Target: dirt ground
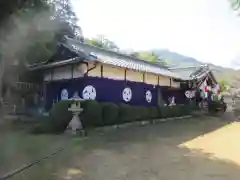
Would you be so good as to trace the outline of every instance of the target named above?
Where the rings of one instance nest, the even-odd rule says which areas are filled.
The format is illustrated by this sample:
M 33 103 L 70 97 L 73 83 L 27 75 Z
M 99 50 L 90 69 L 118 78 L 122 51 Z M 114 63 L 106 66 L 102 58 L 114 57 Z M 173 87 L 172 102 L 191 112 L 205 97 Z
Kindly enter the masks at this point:
M 240 174 L 240 123 L 235 122 L 230 124 L 218 119 L 208 119 L 206 120 L 187 120 L 175 122 L 168 122 L 156 125 L 150 125 L 143 127 L 128 128 L 101 134 L 97 133 L 91 134 L 89 138 L 83 145 L 83 149 L 76 155 L 71 166 L 62 170 L 58 175 L 59 179 L 106 180 L 184 180 L 188 179 L 195 180 L 239 180 Z
M 107 132 L 90 132 L 88 137 L 84 141 L 80 138 L 68 139 L 64 141 L 72 141 L 66 147 L 68 154 L 61 154 L 41 164 L 36 166 L 12 179 L 17 180 L 21 179 L 28 180 L 32 179 L 39 180 L 67 179 L 72 180 L 184 180 L 188 179 L 193 180 L 239 180 L 240 174 L 240 143 L 239 139 L 240 135 L 240 123 L 236 122 L 232 123 L 228 123 L 218 118 L 210 118 L 206 119 L 198 119 L 192 120 L 188 119 L 162 123 L 154 125 L 148 125 L 140 127 L 131 127 L 115 130 L 110 130 Z M 43 144 L 46 142 L 44 135 L 44 142 L 41 135 L 40 137 L 31 137 L 31 143 L 29 147 L 33 147 L 35 139 L 36 138 Z M 49 147 L 45 146 L 41 151 L 39 144 L 34 150 L 38 150 L 40 154 L 45 154 Z M 47 141 L 54 143 L 59 141 L 59 137 L 55 137 Z M 20 149 L 11 148 L 12 151 L 20 151 Z M 22 149 L 30 149 L 25 146 Z M 21 143 L 19 141 L 18 145 L 20 148 Z M 32 156 L 38 157 L 36 153 Z M 59 144 L 63 145 L 62 140 Z M 9 147 L 12 144 L 8 143 Z M 5 160 L 9 159 L 8 156 Z M 10 161 L 15 164 L 14 161 Z

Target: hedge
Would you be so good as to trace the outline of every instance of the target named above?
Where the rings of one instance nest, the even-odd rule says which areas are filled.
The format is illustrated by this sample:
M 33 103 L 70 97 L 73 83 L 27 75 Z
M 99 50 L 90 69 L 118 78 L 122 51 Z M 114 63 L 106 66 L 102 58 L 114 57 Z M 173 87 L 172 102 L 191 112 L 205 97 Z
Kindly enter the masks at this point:
M 84 110 L 80 115 L 84 128 L 89 128 L 103 126 L 111 125 L 144 120 L 148 120 L 160 118 L 164 118 L 181 116 L 185 115 L 190 114 L 191 110 L 190 106 L 181 105 L 177 106 L 173 106 L 171 107 L 167 106 L 158 108 L 156 107 L 147 107 L 133 106 L 125 104 L 119 104 L 119 105 L 112 103 L 101 103 L 92 100 L 89 100 L 81 102 L 81 106 Z M 55 104 L 50 111 L 48 120 L 44 122 L 44 126 L 49 132 L 49 128 L 53 133 L 59 133 L 64 132 L 68 125 L 72 117 L 72 113 L 67 110 L 73 102 L 68 100 L 69 101 L 61 101 Z
M 89 100 L 81 102 L 81 106 L 84 110 L 83 111 L 80 115 L 80 119 L 82 120 L 83 126 L 85 128 L 87 128 L 99 126 L 103 126 L 104 122 L 103 124 L 102 111 L 102 107 L 99 102 L 91 100 Z
M 116 124 L 116 120 L 118 119 L 119 113 L 119 108 L 116 104 L 112 103 L 101 103 L 102 108 L 102 112 L 103 124 L 106 125 L 112 125 Z
M 50 110 L 49 115 L 49 125 L 53 132 L 60 133 L 64 131 L 67 127 L 72 117 L 72 114 L 68 109 L 70 106 L 74 101 L 69 100 L 67 101 L 61 101 L 55 104 L 54 105 L 52 109 Z
M 211 113 L 215 113 L 219 111 L 226 111 L 227 106 L 225 102 L 217 101 L 212 101 L 208 106 L 208 111 Z
M 159 109 L 161 113 L 161 118 L 166 118 L 177 117 L 185 115 L 187 115 L 191 114 L 192 108 L 190 105 L 177 105 L 175 106 L 168 106 L 160 107 Z

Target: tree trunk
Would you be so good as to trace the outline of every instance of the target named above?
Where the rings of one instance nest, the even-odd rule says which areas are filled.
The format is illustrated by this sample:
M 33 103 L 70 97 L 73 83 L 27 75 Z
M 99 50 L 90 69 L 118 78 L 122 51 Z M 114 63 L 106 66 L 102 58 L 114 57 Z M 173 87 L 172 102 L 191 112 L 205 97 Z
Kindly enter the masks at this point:
M 3 105 L 3 77 L 5 69 L 4 66 L 5 62 L 4 64 L 4 59 L 1 59 L 0 66 L 0 106 L 2 109 Z

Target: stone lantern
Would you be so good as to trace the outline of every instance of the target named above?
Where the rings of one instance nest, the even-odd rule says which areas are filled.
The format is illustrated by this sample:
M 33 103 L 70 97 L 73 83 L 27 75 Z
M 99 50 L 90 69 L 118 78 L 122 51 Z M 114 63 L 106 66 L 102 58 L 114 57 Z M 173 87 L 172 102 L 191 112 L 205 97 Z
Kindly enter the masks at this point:
M 69 122 L 68 129 L 70 129 L 72 134 L 77 134 L 77 132 L 79 132 L 85 134 L 85 132 L 82 125 L 81 119 L 79 117 L 80 113 L 84 110 L 81 107 L 81 101 L 84 101 L 82 100 L 75 100 L 71 105 L 69 109 L 68 107 L 68 111 L 71 111 L 73 115 L 72 120 Z

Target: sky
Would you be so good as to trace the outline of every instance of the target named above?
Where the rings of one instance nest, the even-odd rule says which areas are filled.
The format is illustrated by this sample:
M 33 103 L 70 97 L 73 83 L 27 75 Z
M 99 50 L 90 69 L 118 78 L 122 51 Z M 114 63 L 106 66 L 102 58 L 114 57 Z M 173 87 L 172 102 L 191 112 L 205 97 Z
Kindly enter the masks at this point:
M 203 62 L 207 62 L 223 66 L 234 67 L 233 60 L 240 55 L 240 17 L 231 9 L 229 0 L 72 0 L 73 5 L 79 20 L 79 24 L 82 28 L 84 37 L 95 37 L 99 34 L 103 34 L 109 39 L 115 42 L 122 49 L 142 50 L 157 49 L 167 49 L 188 56 L 193 57 Z

